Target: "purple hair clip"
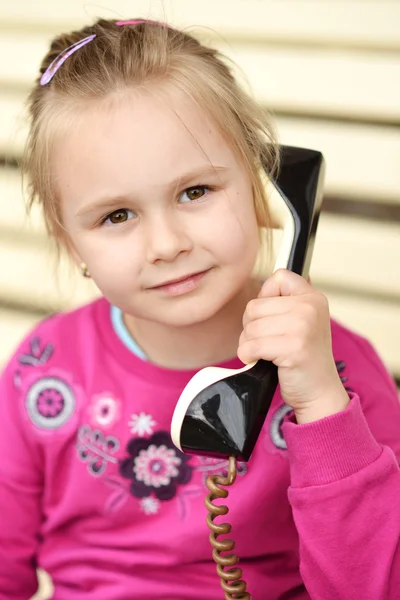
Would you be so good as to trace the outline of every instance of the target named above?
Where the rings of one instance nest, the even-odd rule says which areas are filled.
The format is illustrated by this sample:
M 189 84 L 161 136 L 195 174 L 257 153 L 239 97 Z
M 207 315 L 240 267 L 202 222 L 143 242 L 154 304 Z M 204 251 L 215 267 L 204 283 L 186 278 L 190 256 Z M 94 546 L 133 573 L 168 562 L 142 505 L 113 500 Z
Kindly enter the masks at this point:
M 157 21 L 145 19 L 135 19 L 133 20 L 119 21 L 115 23 L 117 26 L 132 25 L 136 24 L 145 23 L 153 24 L 170 28 L 166 23 L 164 23 Z
M 47 84 L 51 81 L 55 74 L 61 66 L 67 59 L 70 56 L 79 49 L 93 40 L 96 36 L 96 34 L 93 34 L 81 40 L 80 40 L 64 50 L 54 59 L 46 70 L 43 74 L 40 79 L 40 84 L 43 86 Z
M 40 84 L 43 86 L 47 85 L 52 79 L 61 66 L 67 59 L 70 56 L 79 49 L 93 40 L 97 36 L 93 34 L 73 44 L 64 50 L 53 60 L 40 79 Z M 168 27 L 168 25 L 154 21 L 143 19 L 133 19 L 135 20 L 118 21 L 114 23 L 118 26 L 131 25 L 143 23 L 147 23 L 156 24 Z

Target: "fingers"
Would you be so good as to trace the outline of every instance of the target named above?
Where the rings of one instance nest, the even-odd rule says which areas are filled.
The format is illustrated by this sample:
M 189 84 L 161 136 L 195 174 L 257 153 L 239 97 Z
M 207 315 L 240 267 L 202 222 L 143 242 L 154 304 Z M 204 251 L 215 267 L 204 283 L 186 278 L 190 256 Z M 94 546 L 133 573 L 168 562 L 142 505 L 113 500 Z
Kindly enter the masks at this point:
M 240 360 L 245 364 L 262 359 L 268 361 L 274 362 L 279 360 L 279 357 L 285 352 L 286 341 L 284 336 L 272 336 L 267 339 L 259 338 L 252 339 L 239 344 L 239 346 L 237 354 Z
M 273 362 L 278 366 L 293 367 L 298 364 L 304 363 L 308 358 L 313 344 L 313 333 L 308 330 L 308 324 L 293 317 L 288 324 L 286 314 L 279 317 L 272 317 L 254 322 L 249 325 L 240 337 L 237 355 L 245 364 L 262 359 Z
M 285 269 L 279 269 L 268 278 L 263 285 L 261 290 L 259 296 L 264 298 L 282 296 L 292 296 L 310 293 L 312 289 L 311 285 L 302 276 Z
M 285 291 L 294 290 L 301 293 L 285 296 L 275 296 L 259 297 L 248 303 L 243 319 L 243 330 L 239 342 L 238 356 L 244 362 L 251 362 L 261 358 L 274 361 L 277 365 L 289 360 L 294 362 L 307 354 L 306 350 L 316 345 L 321 336 L 328 339 L 329 321 L 329 306 L 326 297 L 320 292 L 315 290 L 303 279 L 296 275 L 291 274 L 289 284 Z M 275 285 L 275 291 L 281 288 L 278 276 L 266 293 L 271 293 Z M 289 281 L 284 273 L 284 285 Z
M 243 326 L 245 327 L 250 321 L 254 321 L 272 315 L 284 314 L 293 309 L 293 299 L 289 297 L 277 297 L 275 298 L 257 298 L 248 302 L 243 318 Z
M 276 315 L 287 314 L 296 310 L 298 317 L 308 317 L 310 311 L 313 312 L 313 307 L 324 302 L 325 298 L 320 292 L 316 292 L 312 287 L 308 287 L 309 295 L 303 294 L 295 296 L 261 297 L 251 300 L 247 305 L 243 317 L 243 326 L 245 327 L 249 322 L 258 320 L 269 316 Z
M 249 321 L 246 325 L 240 337 L 239 343 L 252 340 L 252 339 L 263 338 L 274 336 L 280 336 L 289 333 L 293 334 L 304 335 L 307 328 L 307 324 L 306 320 L 300 319 L 294 313 L 285 313 L 280 315 L 275 314 L 264 317 L 260 319 Z

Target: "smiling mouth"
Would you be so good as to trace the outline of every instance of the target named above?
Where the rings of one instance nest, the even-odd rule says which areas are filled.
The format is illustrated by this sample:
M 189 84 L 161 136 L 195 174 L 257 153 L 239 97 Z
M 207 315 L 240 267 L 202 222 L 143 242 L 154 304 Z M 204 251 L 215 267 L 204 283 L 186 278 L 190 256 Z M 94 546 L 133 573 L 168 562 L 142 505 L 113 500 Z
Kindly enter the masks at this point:
M 183 276 L 179 278 L 169 280 L 159 284 L 152 287 L 148 289 L 155 289 L 164 288 L 169 286 L 178 285 L 182 283 L 184 283 L 191 280 L 192 279 L 197 278 L 207 273 L 210 269 L 209 269 L 202 271 L 193 273 Z

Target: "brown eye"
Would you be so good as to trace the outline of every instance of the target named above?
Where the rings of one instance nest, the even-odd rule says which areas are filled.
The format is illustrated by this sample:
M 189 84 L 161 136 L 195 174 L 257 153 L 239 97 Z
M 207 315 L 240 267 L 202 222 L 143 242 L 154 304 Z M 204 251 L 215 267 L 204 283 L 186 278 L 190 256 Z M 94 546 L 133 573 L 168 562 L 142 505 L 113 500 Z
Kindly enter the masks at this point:
M 185 190 L 181 195 L 179 199 L 181 203 L 187 203 L 201 199 L 206 193 L 210 189 L 206 186 L 195 186 Z
M 119 209 L 109 214 L 104 221 L 104 223 L 119 224 L 127 221 L 131 218 L 135 216 L 135 213 L 127 209 Z
M 109 218 L 112 223 L 119 223 L 123 222 L 127 220 L 127 211 L 123 209 L 124 210 L 119 210 L 114 212 L 109 215 Z
M 196 200 L 200 198 L 204 195 L 204 188 L 200 187 L 195 187 L 187 190 L 187 195 L 190 200 Z

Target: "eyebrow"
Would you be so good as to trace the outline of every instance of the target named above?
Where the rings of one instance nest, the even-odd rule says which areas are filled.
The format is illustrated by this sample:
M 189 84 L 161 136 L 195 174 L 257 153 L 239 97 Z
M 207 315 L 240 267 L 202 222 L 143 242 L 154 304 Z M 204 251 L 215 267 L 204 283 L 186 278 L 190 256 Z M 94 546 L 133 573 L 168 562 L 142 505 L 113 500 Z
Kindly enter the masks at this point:
M 189 183 L 201 177 L 213 175 L 228 171 L 228 167 L 210 165 L 206 165 L 187 172 L 181 175 L 165 185 L 165 188 L 170 192 L 175 192 L 180 187 L 184 187 Z M 85 215 L 92 212 L 101 210 L 102 209 L 111 208 L 115 206 L 120 207 L 122 203 L 127 203 L 127 197 L 123 195 L 118 195 L 116 196 L 102 197 L 87 204 L 80 209 L 76 214 L 77 217 Z M 202 182 L 197 181 L 197 185 Z

